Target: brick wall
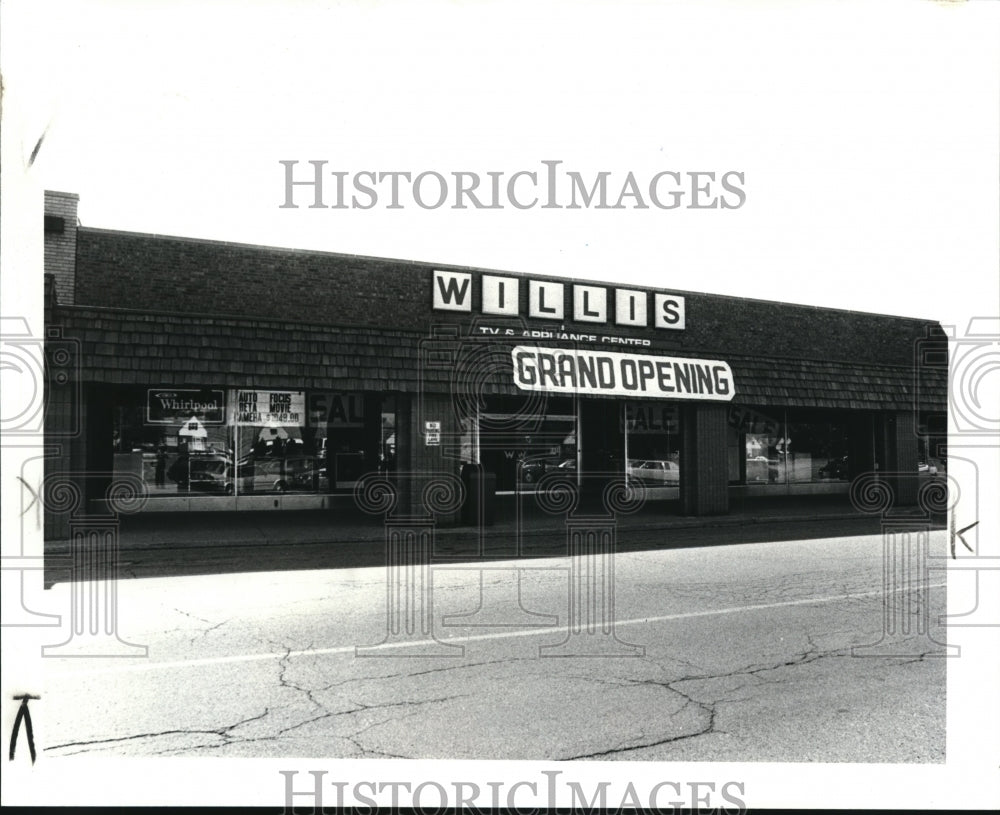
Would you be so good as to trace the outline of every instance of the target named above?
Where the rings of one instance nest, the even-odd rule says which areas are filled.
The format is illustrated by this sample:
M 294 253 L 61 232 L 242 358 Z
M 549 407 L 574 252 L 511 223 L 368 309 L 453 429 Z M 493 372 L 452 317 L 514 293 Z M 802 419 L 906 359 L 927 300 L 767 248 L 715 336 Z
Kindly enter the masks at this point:
M 432 323 L 511 325 L 499 319 L 478 315 L 481 270 L 463 269 L 473 274 L 473 314 L 431 311 L 431 270 L 456 268 L 440 265 L 81 228 L 77 237 L 77 304 L 141 310 L 258 318 L 325 325 L 370 327 L 427 333 Z M 773 358 L 872 363 L 912 367 L 915 341 L 941 329 L 934 322 L 671 290 L 686 297 L 687 330 L 671 331 L 564 322 L 565 331 L 651 338 L 653 352 L 689 355 L 748 355 Z M 521 321 L 529 328 L 559 328 L 548 321 Z M 571 286 L 566 286 L 567 314 L 571 306 Z M 527 285 L 520 286 L 522 301 L 527 299 Z
M 335 325 L 379 325 L 388 328 L 426 328 L 430 290 L 429 282 L 421 284 L 423 275 L 401 263 L 367 258 L 85 229 L 80 231 L 78 250 L 78 304 L 146 310 L 257 317 L 293 322 Z
M 699 515 L 726 514 L 728 510 L 727 432 L 728 405 L 686 405 L 682 417 L 681 486 L 681 501 L 684 515 Z
M 66 305 L 75 303 L 75 278 L 77 234 L 77 212 L 79 196 L 71 193 L 46 191 L 44 197 L 44 266 L 46 274 L 52 274 L 55 282 L 55 295 L 58 303 Z

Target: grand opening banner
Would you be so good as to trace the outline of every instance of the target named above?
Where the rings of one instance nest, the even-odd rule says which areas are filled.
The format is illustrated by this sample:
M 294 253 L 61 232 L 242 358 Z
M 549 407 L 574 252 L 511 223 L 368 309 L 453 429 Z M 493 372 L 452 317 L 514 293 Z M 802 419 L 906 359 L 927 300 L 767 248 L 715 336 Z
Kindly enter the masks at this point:
M 735 392 L 732 371 L 725 361 L 656 356 L 585 350 L 516 346 L 512 352 L 515 385 L 523 390 L 551 393 L 616 395 L 635 397 L 732 401 Z

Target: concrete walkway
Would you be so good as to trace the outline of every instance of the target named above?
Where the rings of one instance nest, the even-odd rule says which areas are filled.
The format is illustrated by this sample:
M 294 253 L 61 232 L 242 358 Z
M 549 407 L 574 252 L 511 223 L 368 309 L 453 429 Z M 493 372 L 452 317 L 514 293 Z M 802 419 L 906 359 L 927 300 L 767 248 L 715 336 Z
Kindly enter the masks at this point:
M 124 516 L 120 519 L 120 543 L 123 549 L 181 545 L 186 546 L 261 543 L 285 544 L 325 542 L 343 544 L 385 541 L 385 517 L 363 514 L 347 499 L 342 507 L 329 510 L 155 513 Z M 630 530 L 695 530 L 701 528 L 739 527 L 760 524 L 863 520 L 868 519 L 878 526 L 879 516 L 859 512 L 845 496 L 805 496 L 789 498 L 756 498 L 733 503 L 728 515 L 695 517 L 680 515 L 677 501 L 652 502 L 634 514 L 618 514 L 616 521 L 619 537 L 625 537 Z M 484 528 L 482 537 L 498 544 L 506 539 L 562 536 L 566 527 L 566 513 L 548 514 L 538 509 L 533 499 L 522 495 L 522 517 L 518 522 L 515 496 L 500 496 L 498 500 L 496 523 Z M 455 543 L 480 537 L 475 526 L 438 526 L 437 538 Z M 68 548 L 68 541 L 46 541 L 46 551 L 57 552 Z M 942 525 L 944 518 L 935 518 L 936 525 Z
M 118 540 L 118 575 L 133 578 L 382 567 L 394 556 L 387 549 L 387 529 L 391 522 L 428 536 L 431 561 L 438 566 L 544 558 L 564 558 L 580 547 L 574 530 L 603 537 L 609 530 L 605 518 L 572 516 L 581 523 L 570 525 L 567 513 L 546 514 L 538 510 L 533 497 L 522 503 L 522 517 L 518 522 L 514 498 L 501 497 L 497 524 L 480 529 L 472 526 L 426 527 L 408 520 L 365 515 L 345 500 L 343 508 L 330 510 L 152 513 L 121 517 Z M 793 540 L 832 539 L 880 535 L 882 517 L 858 512 L 844 496 L 791 499 L 757 499 L 737 504 L 727 516 L 681 517 L 677 502 L 652 503 L 633 515 L 619 515 L 613 522 L 613 551 L 623 554 L 630 552 L 714 547 Z M 82 567 L 71 555 L 70 540 L 46 541 L 45 586 L 73 579 L 74 570 Z M 944 517 L 931 519 L 930 528 L 944 528 Z M 920 527 L 928 525 L 925 519 L 913 516 Z

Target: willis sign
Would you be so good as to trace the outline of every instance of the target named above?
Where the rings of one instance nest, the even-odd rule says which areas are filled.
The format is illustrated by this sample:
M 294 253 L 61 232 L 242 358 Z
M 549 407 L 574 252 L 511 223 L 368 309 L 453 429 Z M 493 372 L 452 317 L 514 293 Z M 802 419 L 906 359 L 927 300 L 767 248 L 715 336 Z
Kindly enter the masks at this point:
M 663 292 L 618 288 L 611 289 L 601 285 L 573 284 L 485 274 L 479 277 L 478 303 L 481 314 L 562 321 L 569 320 L 584 323 L 673 330 L 685 329 L 685 300 L 683 296 Z M 471 313 L 473 309 L 473 277 L 471 273 L 434 270 L 432 281 L 433 291 L 432 306 L 434 310 Z M 526 286 L 526 310 L 522 306 L 522 286 Z

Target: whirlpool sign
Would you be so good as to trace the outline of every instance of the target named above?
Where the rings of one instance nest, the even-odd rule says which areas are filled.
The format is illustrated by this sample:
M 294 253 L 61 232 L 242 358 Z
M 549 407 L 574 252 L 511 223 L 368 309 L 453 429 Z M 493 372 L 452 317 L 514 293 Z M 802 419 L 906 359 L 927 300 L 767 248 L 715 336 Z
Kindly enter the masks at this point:
M 203 424 L 223 424 L 226 404 L 225 393 L 222 389 L 147 389 L 146 424 L 173 424 L 191 417 L 199 417 Z
M 735 391 L 732 372 L 727 362 L 720 361 L 583 350 L 558 349 L 529 346 L 517 346 L 511 351 L 515 384 L 522 390 L 569 394 L 596 394 L 654 398 L 689 399 L 712 401 L 732 401 Z

